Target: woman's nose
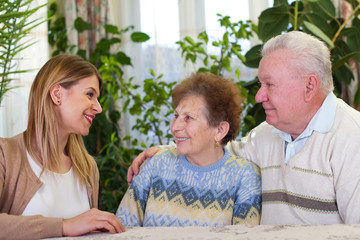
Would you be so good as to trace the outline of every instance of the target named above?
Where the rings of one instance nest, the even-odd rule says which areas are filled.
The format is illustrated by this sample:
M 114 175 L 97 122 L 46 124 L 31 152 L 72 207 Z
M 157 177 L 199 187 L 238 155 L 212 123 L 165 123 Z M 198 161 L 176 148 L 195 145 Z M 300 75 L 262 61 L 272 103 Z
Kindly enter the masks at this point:
M 171 129 L 173 132 L 175 131 L 178 131 L 183 129 L 183 125 L 184 125 L 180 118 L 175 118 L 172 120 Z
M 96 100 L 93 106 L 93 110 L 95 111 L 95 114 L 98 114 L 102 112 L 102 108 L 98 100 L 96 98 Z

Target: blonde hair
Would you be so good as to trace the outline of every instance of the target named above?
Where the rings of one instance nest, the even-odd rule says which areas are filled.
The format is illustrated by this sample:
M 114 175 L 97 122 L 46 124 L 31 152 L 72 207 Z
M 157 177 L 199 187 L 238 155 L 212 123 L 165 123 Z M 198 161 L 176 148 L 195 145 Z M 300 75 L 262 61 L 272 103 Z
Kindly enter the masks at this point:
M 96 67 L 79 56 L 66 54 L 61 54 L 50 59 L 40 70 L 36 76 L 30 91 L 28 112 L 28 125 L 24 135 L 25 144 L 30 155 L 42 165 L 42 169 L 57 170 L 61 164 L 60 153 L 58 147 L 59 143 L 58 138 L 59 134 L 58 121 L 56 117 L 55 108 L 50 96 L 50 88 L 59 83 L 63 88 L 69 88 L 80 80 L 89 76 L 96 75 L 99 81 L 99 88 L 102 88 L 102 79 Z M 75 134 L 70 134 L 65 149 L 72 162 L 74 174 L 82 184 L 88 183 L 92 183 L 93 167 L 93 159 L 88 153 L 82 140 L 82 136 Z

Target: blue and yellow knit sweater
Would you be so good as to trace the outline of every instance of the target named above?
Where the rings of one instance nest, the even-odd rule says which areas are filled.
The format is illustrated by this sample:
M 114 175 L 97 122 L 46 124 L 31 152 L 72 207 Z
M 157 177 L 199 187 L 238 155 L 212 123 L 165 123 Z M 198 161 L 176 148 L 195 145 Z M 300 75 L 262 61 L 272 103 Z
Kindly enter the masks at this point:
M 251 225 L 256 225 L 260 223 L 261 200 L 261 179 L 258 167 L 251 162 L 232 155 L 226 148 L 223 158 L 213 165 L 206 167 L 200 167 L 190 164 L 183 155 L 179 155 L 175 148 L 160 150 L 156 155 L 144 163 L 139 173 L 134 179 L 119 205 L 116 215 L 124 226 L 211 226 L 247 223 Z

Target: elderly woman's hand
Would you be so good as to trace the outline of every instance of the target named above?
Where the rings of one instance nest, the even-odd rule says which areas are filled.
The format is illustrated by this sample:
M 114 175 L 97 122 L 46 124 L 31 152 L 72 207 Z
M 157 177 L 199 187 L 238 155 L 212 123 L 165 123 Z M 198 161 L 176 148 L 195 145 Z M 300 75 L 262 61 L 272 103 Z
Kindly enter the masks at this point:
M 95 208 L 92 209 L 72 218 L 63 220 L 63 236 L 77 236 L 85 234 L 96 230 L 103 231 L 107 231 L 111 233 L 120 233 L 125 231 L 124 227 L 114 214 L 105 211 L 101 211 Z

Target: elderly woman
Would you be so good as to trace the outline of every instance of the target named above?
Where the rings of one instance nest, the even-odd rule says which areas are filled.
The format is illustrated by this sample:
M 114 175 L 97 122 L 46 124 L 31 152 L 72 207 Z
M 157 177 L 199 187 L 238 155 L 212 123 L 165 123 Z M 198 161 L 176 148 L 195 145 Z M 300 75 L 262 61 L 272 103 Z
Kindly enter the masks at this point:
M 171 130 L 177 147 L 163 149 L 143 164 L 139 174 L 135 177 L 120 204 L 116 214 L 124 226 L 210 226 L 248 223 L 253 226 L 259 224 L 261 207 L 261 180 L 258 167 L 252 163 L 233 155 L 224 147 L 228 141 L 235 139 L 240 128 L 241 98 L 238 87 L 232 82 L 224 78 L 207 73 L 195 74 L 181 83 L 174 89 L 172 96 L 174 109 L 174 117 L 171 124 Z

